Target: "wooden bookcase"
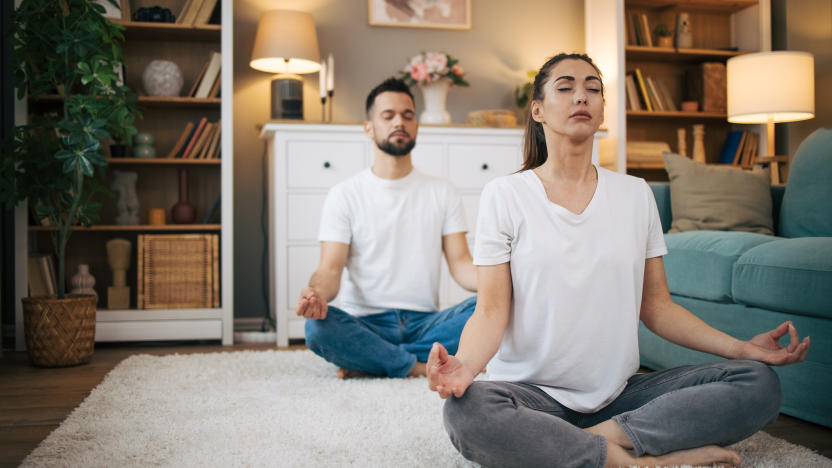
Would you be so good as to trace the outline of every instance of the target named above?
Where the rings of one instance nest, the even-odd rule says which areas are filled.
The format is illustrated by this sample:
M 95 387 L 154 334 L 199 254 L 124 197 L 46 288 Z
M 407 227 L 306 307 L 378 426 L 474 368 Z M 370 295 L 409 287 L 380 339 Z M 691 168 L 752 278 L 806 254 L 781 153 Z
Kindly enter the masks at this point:
M 607 125 L 611 135 L 617 139 L 618 170 L 654 180 L 667 180 L 662 163 L 651 164 L 626 162 L 626 141 L 662 141 L 668 143 L 673 151 L 678 151 L 677 128 L 686 129 L 687 155 L 691 156 L 693 145 L 693 124 L 705 124 L 705 150 L 707 163 L 717 163 L 726 136 L 733 126 L 727 122 L 727 114 L 720 112 L 643 111 L 627 110 L 625 76 L 638 68 L 645 75 L 661 80 L 666 86 L 677 109 L 688 96 L 686 74 L 706 62 L 725 62 L 731 57 L 745 53 L 770 49 L 770 5 L 768 0 L 587 0 L 586 23 L 587 53 L 598 61 L 606 76 L 614 75 L 615 79 L 607 83 Z M 628 43 L 628 17 L 633 13 L 646 14 L 651 32 L 661 22 L 675 32 L 676 17 L 681 11 L 689 14 L 693 40 L 693 48 L 679 49 L 672 47 L 641 46 Z
M 232 0 L 219 0 L 222 24 L 191 26 L 167 23 L 140 23 L 122 19 L 113 21 L 124 26 L 125 83 L 138 95 L 143 118 L 135 123 L 139 131 L 154 134 L 157 159 L 108 158 L 109 166 L 103 184 L 110 185 L 114 170 L 133 171 L 139 175 L 136 188 L 140 204 L 138 225 L 125 226 L 116 224 L 116 197 L 102 199 L 101 219 L 96 225 L 76 229 L 69 241 L 67 257 L 67 279 L 72 276 L 80 263 L 87 263 L 96 280 L 95 288 L 99 295 L 97 318 L 96 341 L 139 341 L 154 340 L 217 339 L 227 346 L 233 343 L 233 277 L 232 273 L 233 197 L 232 53 Z M 215 233 L 220 235 L 220 307 L 200 309 L 137 310 L 137 237 L 144 233 Z M 181 95 L 187 93 L 212 51 L 222 52 L 221 93 L 220 98 L 148 97 L 142 87 L 142 72 L 151 60 L 164 59 L 174 61 L 182 71 L 184 83 Z M 165 159 L 188 122 L 198 122 L 203 116 L 212 122 L 222 120 L 221 159 Z M 131 308 L 126 310 L 107 310 L 107 288 L 112 283 L 112 273 L 108 265 L 104 243 L 115 237 L 128 239 L 132 243 L 131 264 L 127 274 L 127 282 L 131 289 Z M 16 220 L 18 252 L 51 251 L 51 228 L 29 224 L 26 208 L 19 208 Z M 196 208 L 196 219 L 193 224 L 181 225 L 171 224 L 171 207 L 179 200 L 179 172 L 182 168 L 188 172 L 188 199 Z M 27 295 L 25 254 L 17 259 L 17 314 L 18 349 L 24 345 L 22 334 L 23 326 L 19 298 Z M 178 15 L 186 0 L 130 0 L 131 12 L 143 7 L 160 6 Z M 60 100 L 60 96 L 47 96 L 28 101 L 29 112 L 38 112 Z M 147 225 L 149 208 L 163 208 L 166 213 L 166 226 Z M 202 222 L 219 197 L 222 203 L 207 225 Z

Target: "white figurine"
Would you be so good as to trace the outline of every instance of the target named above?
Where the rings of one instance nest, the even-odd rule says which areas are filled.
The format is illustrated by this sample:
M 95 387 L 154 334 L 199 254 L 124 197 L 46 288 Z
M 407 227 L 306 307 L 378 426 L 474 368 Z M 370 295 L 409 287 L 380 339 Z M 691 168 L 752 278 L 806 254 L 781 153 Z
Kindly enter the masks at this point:
M 136 191 L 137 173 L 132 171 L 125 171 L 113 170 L 114 179 L 110 187 L 118 194 L 116 223 L 120 225 L 135 225 L 139 224 L 139 203 Z

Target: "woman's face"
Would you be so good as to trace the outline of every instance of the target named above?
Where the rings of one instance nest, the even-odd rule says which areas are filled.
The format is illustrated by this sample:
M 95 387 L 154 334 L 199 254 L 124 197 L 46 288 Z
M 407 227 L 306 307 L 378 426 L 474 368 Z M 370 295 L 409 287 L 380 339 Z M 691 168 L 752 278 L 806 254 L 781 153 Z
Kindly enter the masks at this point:
M 531 106 L 532 119 L 544 125 L 544 131 L 553 133 L 579 140 L 592 137 L 604 120 L 604 103 L 600 76 L 590 64 L 581 59 L 566 59 L 559 62 L 550 69 L 549 76 L 543 86 L 543 101 L 532 101 Z

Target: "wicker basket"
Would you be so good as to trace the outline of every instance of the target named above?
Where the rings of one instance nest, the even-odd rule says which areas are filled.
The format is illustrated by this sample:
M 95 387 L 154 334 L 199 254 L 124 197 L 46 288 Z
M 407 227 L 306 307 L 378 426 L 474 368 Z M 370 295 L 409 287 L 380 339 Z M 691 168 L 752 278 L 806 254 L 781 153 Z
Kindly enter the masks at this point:
M 96 318 L 96 297 L 92 295 L 68 295 L 64 300 L 51 297 L 28 297 L 22 299 L 24 318 L 25 337 L 28 354 L 32 364 L 41 367 L 62 367 L 88 363 L 93 355 Z
M 138 236 L 138 309 L 200 308 L 219 307 L 219 257 L 218 234 L 146 234 Z

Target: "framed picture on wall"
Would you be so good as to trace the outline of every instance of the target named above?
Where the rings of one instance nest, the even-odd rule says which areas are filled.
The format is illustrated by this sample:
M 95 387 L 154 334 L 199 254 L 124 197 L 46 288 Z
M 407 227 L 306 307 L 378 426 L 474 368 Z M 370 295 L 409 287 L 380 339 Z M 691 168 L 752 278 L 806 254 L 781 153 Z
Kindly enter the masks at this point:
M 369 24 L 373 26 L 383 26 L 404 27 L 471 30 L 471 0 L 368 0 L 368 10 Z

